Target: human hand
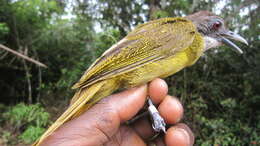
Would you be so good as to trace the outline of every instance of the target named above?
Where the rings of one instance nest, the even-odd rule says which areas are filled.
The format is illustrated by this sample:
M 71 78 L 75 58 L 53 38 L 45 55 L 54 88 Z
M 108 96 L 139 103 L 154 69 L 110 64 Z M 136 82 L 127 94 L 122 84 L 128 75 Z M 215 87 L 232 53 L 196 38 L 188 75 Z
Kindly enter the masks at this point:
M 194 141 L 194 137 L 190 129 L 184 124 L 177 124 L 182 117 L 183 113 L 183 107 L 177 98 L 167 95 L 168 89 L 166 82 L 161 79 L 154 79 L 149 85 L 145 85 L 127 90 L 120 93 L 114 94 L 103 99 L 83 114 L 80 116 L 66 123 L 62 126 L 45 140 L 41 145 L 56 146 L 84 146 L 105 145 L 142 146 L 153 143 L 157 145 L 178 146 L 186 146 L 193 145 Z M 148 96 L 152 99 L 153 103 L 158 104 L 158 110 L 168 125 L 175 124 L 175 125 L 168 128 L 166 134 L 158 137 L 152 141 L 147 141 L 156 134 L 153 130 L 151 124 L 148 119 L 148 117 L 141 118 L 129 125 L 126 125 L 125 122 L 133 118 L 145 104 L 146 98 Z

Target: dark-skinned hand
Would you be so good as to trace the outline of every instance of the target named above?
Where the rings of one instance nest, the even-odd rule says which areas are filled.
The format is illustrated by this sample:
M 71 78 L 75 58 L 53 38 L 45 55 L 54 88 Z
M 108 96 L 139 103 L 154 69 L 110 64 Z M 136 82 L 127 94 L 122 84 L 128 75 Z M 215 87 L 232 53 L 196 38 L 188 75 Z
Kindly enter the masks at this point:
M 51 146 L 96 146 L 100 145 L 119 146 L 119 145 L 126 146 L 143 146 L 151 144 L 173 146 L 189 146 L 194 144 L 194 137 L 190 129 L 186 125 L 179 122 L 183 115 L 183 108 L 180 102 L 177 98 L 167 95 L 168 89 L 166 82 L 161 79 L 155 79 L 147 85 L 145 85 L 127 90 L 120 93 L 114 94 L 103 99 L 82 115 L 66 123 L 45 140 L 42 145 Z M 162 134 L 152 141 L 149 141 L 155 134 L 147 117 L 141 118 L 126 126 L 125 122 L 133 118 L 145 104 L 148 95 L 154 103 L 158 105 L 158 109 L 161 115 L 165 120 L 168 125 L 174 125 L 167 129 L 166 134 Z

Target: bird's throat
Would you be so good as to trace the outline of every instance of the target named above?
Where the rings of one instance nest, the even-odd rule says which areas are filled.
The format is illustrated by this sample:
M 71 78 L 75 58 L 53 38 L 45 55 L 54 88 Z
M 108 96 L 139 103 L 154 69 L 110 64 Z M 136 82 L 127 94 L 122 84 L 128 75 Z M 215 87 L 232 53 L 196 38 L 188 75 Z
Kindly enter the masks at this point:
M 205 36 L 203 37 L 205 42 L 204 51 L 207 51 L 208 49 L 218 47 L 222 45 L 221 43 L 214 38 L 207 36 Z

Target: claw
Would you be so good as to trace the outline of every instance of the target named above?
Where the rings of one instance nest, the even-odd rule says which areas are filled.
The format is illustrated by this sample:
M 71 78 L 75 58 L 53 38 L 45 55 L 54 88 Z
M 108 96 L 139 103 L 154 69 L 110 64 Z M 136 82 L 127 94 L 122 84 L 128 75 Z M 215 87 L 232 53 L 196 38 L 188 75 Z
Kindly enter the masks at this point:
M 157 132 L 164 131 L 162 132 L 166 133 L 166 129 L 165 127 L 166 125 L 163 118 L 160 115 L 158 111 L 154 105 L 153 104 L 151 100 L 151 99 L 148 98 L 148 103 L 149 105 L 148 110 L 152 118 L 153 123 L 152 125 L 153 129 Z

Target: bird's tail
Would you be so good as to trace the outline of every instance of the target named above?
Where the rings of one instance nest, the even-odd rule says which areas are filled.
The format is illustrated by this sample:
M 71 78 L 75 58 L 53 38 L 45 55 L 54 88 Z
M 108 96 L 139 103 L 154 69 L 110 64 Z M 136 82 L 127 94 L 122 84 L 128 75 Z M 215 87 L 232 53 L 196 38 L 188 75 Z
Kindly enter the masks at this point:
M 110 79 L 110 83 L 108 80 L 104 80 L 84 89 L 80 89 L 77 91 L 72 99 L 71 105 L 68 108 L 57 120 L 53 123 L 41 137 L 33 144 L 33 146 L 37 146 L 40 145 L 43 140 L 44 140 L 62 125 L 66 122 L 80 115 L 80 114 L 88 109 L 94 104 L 104 97 L 112 93 L 116 88 L 111 80 Z

